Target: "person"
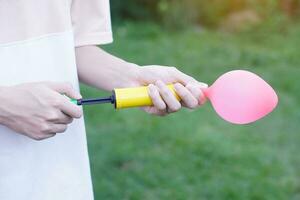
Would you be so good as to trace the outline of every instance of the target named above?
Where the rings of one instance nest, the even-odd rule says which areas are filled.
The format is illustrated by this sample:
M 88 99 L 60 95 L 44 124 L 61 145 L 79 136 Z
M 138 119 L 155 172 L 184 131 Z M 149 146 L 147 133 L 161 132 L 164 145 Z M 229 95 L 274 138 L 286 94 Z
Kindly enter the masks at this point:
M 148 113 L 162 116 L 177 111 L 183 106 L 193 109 L 204 103 L 205 99 L 201 91 L 206 85 L 172 67 L 156 66 L 140 66 L 124 61 L 95 46 L 112 42 L 109 0 L 31 0 L 21 1 L 3 0 L 0 4 L 0 62 L 1 71 L 0 78 L 0 200 L 9 200 L 27 199 L 34 200 L 93 200 L 93 195 L 86 140 L 84 121 L 81 107 L 71 103 L 67 97 L 78 99 L 82 98 L 79 92 L 79 81 L 100 89 L 107 90 L 117 88 L 149 85 L 149 94 L 153 102 L 154 106 L 142 108 Z M 166 87 L 167 83 L 176 83 L 175 88 L 182 101 L 178 101 Z

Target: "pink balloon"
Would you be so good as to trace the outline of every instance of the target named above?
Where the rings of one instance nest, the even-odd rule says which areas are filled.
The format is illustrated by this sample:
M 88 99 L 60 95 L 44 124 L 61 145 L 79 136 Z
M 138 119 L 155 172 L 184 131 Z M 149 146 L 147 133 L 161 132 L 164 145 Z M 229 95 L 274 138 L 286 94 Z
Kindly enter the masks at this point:
M 252 72 L 241 70 L 229 71 L 231 72 L 226 73 L 217 79 L 213 85 L 204 91 L 204 93 L 211 102 L 217 114 L 225 120 L 235 124 L 246 124 L 251 123 L 258 120 L 262 118 L 271 112 L 276 107 L 278 102 L 278 98 L 276 93 L 271 86 L 267 83 L 261 78 Z

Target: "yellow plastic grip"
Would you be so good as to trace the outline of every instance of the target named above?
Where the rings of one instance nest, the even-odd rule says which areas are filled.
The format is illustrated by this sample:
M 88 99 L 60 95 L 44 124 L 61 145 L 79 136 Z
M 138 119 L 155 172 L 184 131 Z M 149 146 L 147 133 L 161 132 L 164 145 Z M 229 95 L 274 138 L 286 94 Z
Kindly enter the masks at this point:
M 152 101 L 148 93 L 148 87 L 144 86 L 146 87 L 127 88 L 117 89 L 114 90 L 115 100 L 115 105 L 116 109 L 127 108 L 134 107 L 138 107 L 149 106 L 153 105 Z M 168 87 L 172 92 L 179 101 L 180 99 L 180 98 L 176 93 L 173 85 L 168 85 Z

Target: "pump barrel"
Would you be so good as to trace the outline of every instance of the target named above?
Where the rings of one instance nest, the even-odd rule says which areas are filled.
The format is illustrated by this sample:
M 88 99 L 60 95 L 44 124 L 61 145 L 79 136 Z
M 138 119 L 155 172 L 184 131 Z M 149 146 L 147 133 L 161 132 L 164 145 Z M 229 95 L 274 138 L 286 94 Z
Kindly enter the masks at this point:
M 152 101 L 148 93 L 148 86 L 143 86 L 145 87 L 127 88 L 116 89 L 112 92 L 114 92 L 115 100 L 115 108 L 118 109 L 136 107 L 150 106 L 153 105 Z M 168 85 L 168 87 L 172 92 L 178 100 L 180 100 L 179 96 L 176 93 L 173 85 Z

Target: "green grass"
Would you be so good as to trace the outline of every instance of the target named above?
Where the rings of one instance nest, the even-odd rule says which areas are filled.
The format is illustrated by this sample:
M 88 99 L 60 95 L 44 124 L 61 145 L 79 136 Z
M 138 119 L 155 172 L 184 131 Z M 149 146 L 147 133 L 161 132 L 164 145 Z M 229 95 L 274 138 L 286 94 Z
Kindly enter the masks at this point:
M 116 111 L 109 105 L 85 107 L 85 118 L 87 129 L 89 150 L 95 195 L 96 199 L 168 200 L 203 199 L 258 199 L 300 199 L 300 83 L 300 28 L 294 26 L 277 33 L 265 30 L 238 34 L 229 34 L 207 31 L 187 30 L 176 33 L 165 32 L 154 26 L 128 24 L 115 29 L 115 43 L 104 48 L 110 52 L 123 58 L 142 65 L 147 64 L 153 64 L 172 65 L 202 81 L 212 83 L 220 74 L 233 69 L 247 69 L 259 74 L 274 86 L 279 95 L 280 100 L 279 107 L 268 117 L 256 123 L 245 126 L 237 126 L 226 123 L 217 116 L 209 104 L 193 112 L 185 110 L 164 118 L 150 116 L 136 109 Z M 106 94 L 82 85 L 82 94 L 87 97 L 93 97 Z

